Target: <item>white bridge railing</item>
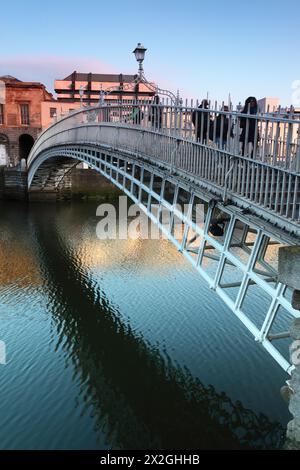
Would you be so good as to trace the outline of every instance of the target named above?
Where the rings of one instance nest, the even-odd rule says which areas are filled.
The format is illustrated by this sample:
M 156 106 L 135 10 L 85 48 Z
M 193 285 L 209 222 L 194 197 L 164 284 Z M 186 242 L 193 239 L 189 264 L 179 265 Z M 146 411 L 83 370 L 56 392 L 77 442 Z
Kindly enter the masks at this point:
M 44 131 L 34 145 L 28 160 L 29 167 L 40 152 L 51 146 L 66 143 L 98 142 L 146 156 L 168 164 L 171 171 L 180 170 L 199 180 L 207 182 L 217 188 L 222 189 L 224 199 L 236 197 L 253 204 L 271 219 L 289 220 L 294 226 L 294 231 L 290 226 L 288 230 L 300 235 L 300 196 L 299 192 L 300 174 L 300 122 L 299 118 L 288 119 L 278 115 L 254 115 L 179 106 L 149 104 L 145 102 L 137 102 L 128 104 L 96 106 L 73 112 Z

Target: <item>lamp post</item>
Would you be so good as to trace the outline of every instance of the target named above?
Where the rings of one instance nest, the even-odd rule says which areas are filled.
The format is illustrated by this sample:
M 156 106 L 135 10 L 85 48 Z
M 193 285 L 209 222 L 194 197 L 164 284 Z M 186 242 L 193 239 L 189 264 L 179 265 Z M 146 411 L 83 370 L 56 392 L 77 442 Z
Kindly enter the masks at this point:
M 134 80 L 128 83 L 124 86 L 122 90 L 131 90 L 133 85 L 137 85 L 142 84 L 150 91 L 154 94 L 159 95 L 157 94 L 164 95 L 171 99 L 172 103 L 176 104 L 179 100 L 179 96 L 176 97 L 171 91 L 167 90 L 161 89 L 148 81 L 144 75 L 143 62 L 145 57 L 145 53 L 147 49 L 139 42 L 133 52 L 135 55 L 136 60 L 139 64 L 138 75 L 134 77 Z M 104 98 L 106 96 L 113 92 L 120 92 L 120 89 L 118 89 L 114 86 L 115 87 L 107 88 L 104 90 L 100 86 L 99 101 L 99 105 L 102 106 L 106 104 Z
M 104 97 L 105 95 L 105 91 L 103 89 L 102 84 L 100 85 L 99 98 L 99 105 L 102 106 L 104 105 L 105 101 Z
M 144 72 L 143 67 L 143 63 L 145 55 L 145 53 L 147 49 L 140 43 L 138 43 L 134 51 L 133 52 L 137 61 L 139 64 L 139 68 L 138 73 L 139 71 L 139 78 L 142 79 L 143 77 Z
M 170 90 L 161 89 L 157 86 L 154 87 L 153 83 L 150 83 L 146 78 L 144 74 L 143 63 L 145 57 L 145 53 L 147 49 L 140 43 L 139 42 L 133 52 L 137 61 L 139 64 L 138 75 L 138 79 L 137 77 L 136 82 L 137 84 L 141 83 L 145 85 L 148 89 L 157 95 L 159 94 L 162 95 L 169 97 L 171 99 L 172 103 L 176 104 L 178 101 L 178 97 L 175 96 L 173 92 L 169 91 Z
M 81 106 L 82 108 L 83 104 L 83 99 L 84 91 L 84 87 L 82 84 L 79 89 L 80 100 Z

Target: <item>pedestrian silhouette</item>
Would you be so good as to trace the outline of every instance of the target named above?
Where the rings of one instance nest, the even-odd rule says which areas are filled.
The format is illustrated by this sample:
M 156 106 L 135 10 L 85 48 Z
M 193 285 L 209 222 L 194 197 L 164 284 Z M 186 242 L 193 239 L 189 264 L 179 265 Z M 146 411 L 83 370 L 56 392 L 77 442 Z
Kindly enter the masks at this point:
M 142 120 L 144 116 L 144 114 L 141 109 L 140 106 L 134 106 L 133 110 L 132 111 L 131 117 L 133 124 L 140 125 Z
M 218 146 L 224 149 L 226 147 L 228 138 L 228 131 L 229 133 L 229 138 L 233 138 L 233 125 L 230 126 L 230 132 L 229 129 L 230 121 L 228 115 L 220 114 L 219 113 L 216 119 L 216 142 Z M 222 110 L 226 112 L 230 111 L 229 110 L 228 106 L 223 106 Z
M 209 140 L 208 132 L 210 132 L 208 128 L 212 129 L 212 125 L 210 113 L 203 110 L 209 109 L 209 105 L 208 100 L 204 99 L 201 103 L 197 110 L 193 111 L 192 116 L 192 121 L 195 128 L 196 140 L 201 143 L 206 143 L 207 140 Z
M 155 95 L 153 100 L 153 104 L 152 104 L 150 109 L 149 120 L 151 121 L 151 125 L 157 130 L 163 129 L 162 128 L 162 121 L 163 109 L 160 103 L 159 95 Z
M 257 120 L 249 118 L 241 117 L 240 120 L 240 127 L 242 130 L 239 141 L 242 143 L 242 155 L 245 155 L 245 151 L 248 147 L 248 144 L 251 143 L 252 144 L 251 157 L 253 157 L 254 147 L 257 144 L 254 142 L 255 138 L 255 132 L 257 124 Z M 245 102 L 244 108 L 242 109 L 241 113 L 244 114 L 256 115 L 258 110 L 257 101 L 255 97 L 248 97 Z M 259 135 L 257 130 L 257 142 L 259 139 Z

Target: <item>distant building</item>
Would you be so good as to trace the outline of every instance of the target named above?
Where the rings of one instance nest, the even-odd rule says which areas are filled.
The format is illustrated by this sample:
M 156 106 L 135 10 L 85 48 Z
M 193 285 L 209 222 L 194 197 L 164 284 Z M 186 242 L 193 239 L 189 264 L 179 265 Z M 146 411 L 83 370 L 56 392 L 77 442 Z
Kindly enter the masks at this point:
M 294 107 L 293 106 L 287 107 L 281 107 L 279 98 L 267 97 L 264 98 L 258 100 L 258 106 L 259 112 L 263 113 L 267 113 L 268 112 L 271 114 L 280 112 L 281 117 L 289 117 L 292 113 L 296 118 L 299 116 L 300 112 L 300 108 Z
M 276 152 L 284 158 L 284 157 L 287 152 L 287 147 L 286 142 L 289 141 L 289 152 L 294 156 L 298 148 L 300 135 L 299 134 L 299 124 L 289 126 L 288 124 L 283 121 L 279 122 L 269 123 L 268 125 L 264 122 L 261 123 L 260 132 L 265 138 L 265 151 L 271 155 L 273 155 L 275 146 L 276 146 Z M 259 112 L 269 114 L 273 117 L 283 119 L 293 119 L 298 120 L 300 117 L 300 109 L 292 107 L 281 107 L 280 104 L 279 98 L 274 98 L 266 97 L 258 100 L 258 106 Z
M 95 105 L 100 102 L 101 97 L 108 104 L 131 101 L 136 99 L 141 100 L 151 100 L 155 94 L 155 83 L 148 88 L 145 84 L 138 84 L 134 83 L 136 75 L 80 73 L 75 71 L 62 80 L 55 80 L 55 91 L 57 95 L 57 100 L 48 92 L 43 84 L 36 82 L 24 82 L 14 77 L 7 75 L 0 77 L 0 166 L 16 166 L 23 158 L 27 159 L 34 142 L 41 131 L 71 112 L 83 106 Z
M 64 103 L 54 99 L 51 101 L 44 101 L 41 103 L 42 123 L 42 128 L 44 129 L 48 127 L 58 120 L 67 115 L 73 111 L 81 107 L 81 103 L 77 102 L 68 102 Z
M 52 94 L 48 92 L 43 84 L 35 82 L 23 82 L 12 76 L 8 75 L 0 77 L 1 90 L 0 111 L 0 166 L 16 166 L 22 158 L 27 158 L 33 144 L 43 127 L 42 118 L 42 103 L 54 101 Z
M 111 103 L 122 101 L 130 101 L 135 99 L 144 100 L 151 99 L 155 94 L 155 85 L 153 82 L 153 90 L 149 89 L 145 84 L 137 84 L 133 83 L 136 77 L 135 75 L 110 74 L 82 73 L 74 72 L 62 80 L 55 80 L 55 90 L 58 102 L 71 103 L 78 103 L 82 100 L 85 105 L 92 105 L 98 103 L 100 98 L 101 92 L 109 92 L 109 94 L 105 94 L 104 98 L 106 102 Z M 79 91 L 82 90 L 82 99 Z
M 263 98 L 258 100 L 258 106 L 259 112 L 264 113 L 270 112 L 271 113 L 275 112 L 279 109 L 280 103 L 280 102 L 279 98 L 275 97 L 265 97 Z

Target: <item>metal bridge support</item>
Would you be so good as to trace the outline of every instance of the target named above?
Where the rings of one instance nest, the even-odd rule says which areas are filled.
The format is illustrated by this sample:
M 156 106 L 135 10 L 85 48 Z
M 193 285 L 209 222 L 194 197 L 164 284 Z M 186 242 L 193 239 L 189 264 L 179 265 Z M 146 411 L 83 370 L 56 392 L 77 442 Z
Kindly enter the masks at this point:
M 287 440 L 288 438 L 287 446 L 292 449 L 300 449 L 300 318 L 294 320 L 290 329 L 291 337 L 293 341 L 290 347 L 291 359 L 295 366 L 294 371 L 293 369 L 290 384 L 291 392 L 290 396 L 289 409 L 293 416 L 293 420 L 288 423 L 287 432 Z
M 294 366 L 289 383 L 288 388 L 284 387 L 289 399 L 289 410 L 294 418 L 288 423 L 286 449 L 300 449 L 300 318 L 296 318 L 292 323 L 290 330 L 290 334 L 292 341 L 290 348 L 291 361 Z M 294 288 L 292 302 L 292 307 L 300 311 L 300 246 L 284 247 L 279 249 L 279 281 L 286 283 L 289 287 Z

